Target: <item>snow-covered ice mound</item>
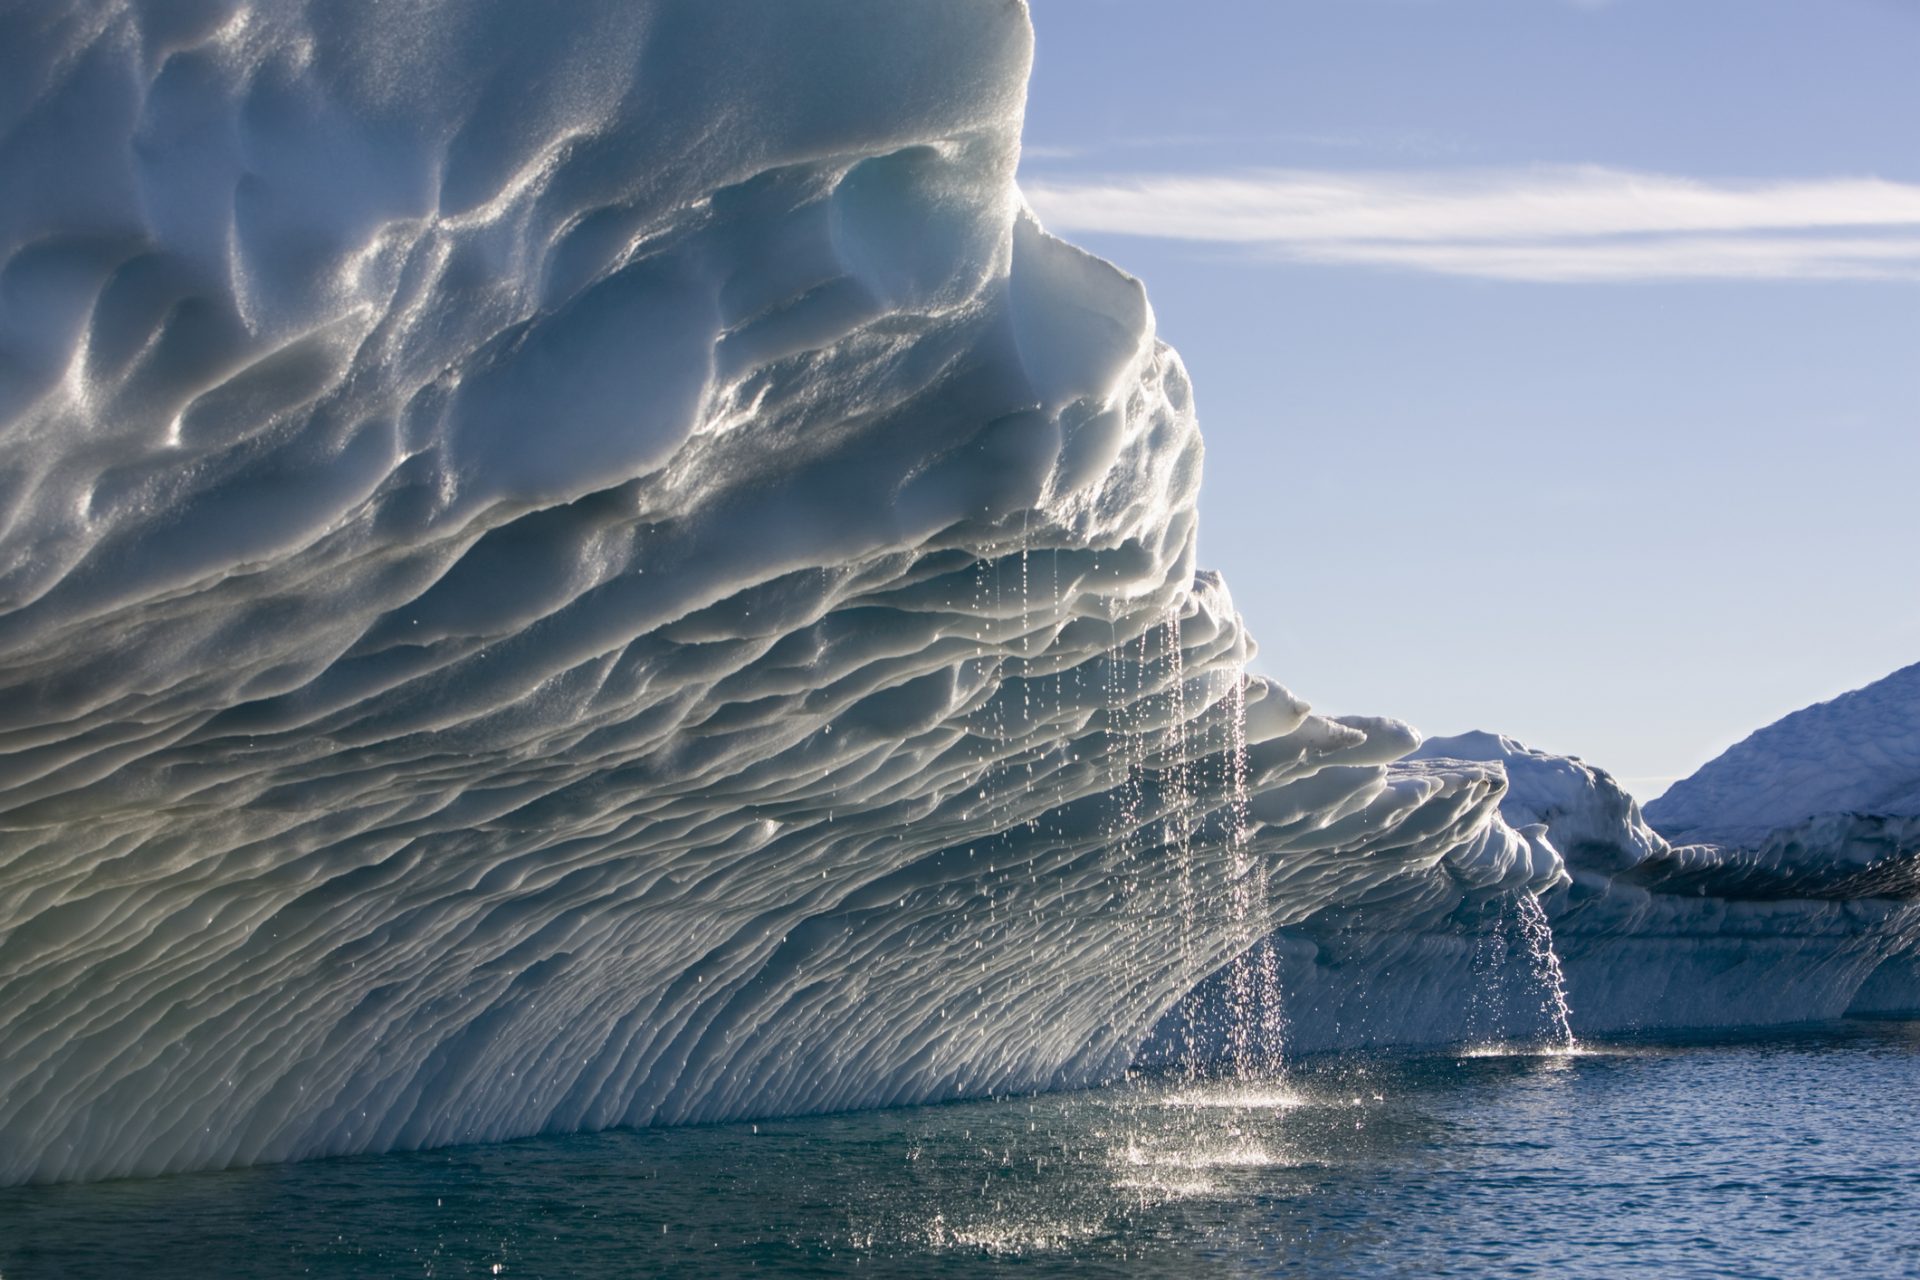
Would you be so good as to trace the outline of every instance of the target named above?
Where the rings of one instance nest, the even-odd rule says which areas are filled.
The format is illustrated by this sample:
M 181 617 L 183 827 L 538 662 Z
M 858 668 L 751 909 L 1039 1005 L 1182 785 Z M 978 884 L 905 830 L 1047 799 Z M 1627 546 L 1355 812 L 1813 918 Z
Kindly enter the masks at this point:
M 1670 838 L 1747 848 L 1787 867 L 1831 864 L 1892 870 L 1890 863 L 1920 857 L 1920 665 L 1915 663 L 1862 688 L 1799 710 L 1757 731 L 1673 787 L 1648 806 L 1648 819 Z M 1920 877 L 1911 865 L 1906 872 L 1920 889 Z
M 1560 867 L 1496 818 L 1501 771 L 1490 764 L 1389 768 L 1417 739 L 1395 721 L 1327 719 L 1240 668 L 1251 648 L 1222 585 L 1192 565 L 1201 447 L 1188 385 L 1135 280 L 1043 233 L 1012 186 L 1031 31 L 1010 0 L 618 0 L 577 4 L 105 1 L 0 14 L 0 1080 L 0 1181 L 110 1176 L 601 1127 L 851 1107 L 1084 1081 L 1115 1071 L 1178 995 L 1273 925 L 1449 867 L 1488 894 L 1555 882 Z

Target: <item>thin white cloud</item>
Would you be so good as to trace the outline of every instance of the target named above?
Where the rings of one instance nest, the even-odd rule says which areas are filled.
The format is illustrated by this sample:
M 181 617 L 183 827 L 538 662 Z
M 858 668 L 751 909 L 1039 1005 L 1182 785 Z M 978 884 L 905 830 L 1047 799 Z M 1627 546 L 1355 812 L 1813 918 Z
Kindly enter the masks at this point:
M 1328 243 L 1305 246 L 1287 256 L 1298 260 L 1400 267 L 1487 278 L 1550 283 L 1708 279 L 1786 280 L 1795 279 L 1920 281 L 1920 236 L 1901 238 L 1856 238 L 1768 236 L 1658 236 L 1628 241 L 1567 241 L 1528 244 L 1450 243 Z
M 1867 178 L 1761 182 L 1709 181 L 1596 167 L 1560 167 L 1510 170 L 1391 172 L 1281 170 L 1238 174 L 1029 179 L 1025 194 L 1044 221 L 1062 232 L 1105 232 L 1237 245 L 1258 256 L 1305 261 L 1363 264 L 1513 280 L 1568 281 L 1715 279 L 1920 279 L 1920 186 Z

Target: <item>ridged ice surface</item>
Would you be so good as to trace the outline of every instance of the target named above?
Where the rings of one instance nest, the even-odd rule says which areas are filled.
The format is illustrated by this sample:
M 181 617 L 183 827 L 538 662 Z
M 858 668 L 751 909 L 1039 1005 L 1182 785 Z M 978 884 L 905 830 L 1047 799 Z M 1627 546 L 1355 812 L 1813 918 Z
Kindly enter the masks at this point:
M 1495 816 L 1501 773 L 1492 765 L 1388 767 L 1417 741 L 1395 721 L 1329 720 L 1240 668 L 1250 649 L 1223 586 L 1191 563 L 1201 450 L 1188 383 L 1134 280 L 1043 233 L 1012 187 L 1031 33 L 1010 0 L 694 0 L 571 4 L 156 1 L 13 7 L 0 17 L 0 1181 L 100 1177 L 581 1129 L 859 1106 L 1070 1083 L 1113 1073 L 1178 995 L 1275 924 L 1396 883 L 1463 875 L 1489 893 L 1559 877 Z

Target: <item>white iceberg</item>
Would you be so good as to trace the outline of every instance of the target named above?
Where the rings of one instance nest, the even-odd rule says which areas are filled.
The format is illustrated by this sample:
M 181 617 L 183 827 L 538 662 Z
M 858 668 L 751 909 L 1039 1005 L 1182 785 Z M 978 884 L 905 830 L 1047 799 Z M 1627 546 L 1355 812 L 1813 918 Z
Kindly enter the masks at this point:
M 1910 668 L 1867 690 L 1788 716 L 1678 785 L 1652 812 L 1718 815 L 1670 832 L 1744 838 L 1744 843 L 1671 844 L 1605 770 L 1485 732 L 1429 739 L 1413 757 L 1447 769 L 1468 761 L 1498 763 L 1510 782 L 1501 813 L 1534 846 L 1564 860 L 1566 882 L 1541 893 L 1563 967 L 1573 1030 L 1583 1033 L 1760 1026 L 1920 1009 L 1920 823 L 1899 811 L 1920 780 L 1910 741 L 1920 717 L 1920 668 Z M 1343 900 L 1275 935 L 1290 1049 L 1539 1039 L 1551 1033 L 1552 998 L 1529 956 L 1512 896 L 1477 892 L 1458 871 L 1432 880 L 1425 900 L 1398 884 L 1371 900 Z M 1231 1023 L 1225 976 L 1214 978 L 1179 1016 Z M 1871 778 L 1850 774 L 1840 786 L 1817 761 L 1875 763 Z M 1873 811 L 1822 812 L 1838 795 Z
M 1582 1012 L 1579 937 L 1652 939 L 1662 912 L 1719 911 L 1716 937 L 1812 939 L 1778 969 L 1798 974 L 1835 938 L 1889 937 L 1885 898 L 1735 904 L 1696 891 L 1712 857 L 1667 848 L 1596 775 L 1489 740 L 1406 761 L 1419 737 L 1395 720 L 1324 717 L 1243 666 L 1253 651 L 1223 583 L 1193 565 L 1201 444 L 1189 385 L 1136 280 L 1044 233 L 1012 185 L 1032 33 L 1011 0 L 587 0 L 558 9 L 459 0 L 105 0 L 0 16 L 0 1182 L 108 1177 L 599 1128 L 870 1106 L 1098 1081 L 1148 1052 L 1202 1053 L 1217 1027 L 1162 1019 L 1201 978 L 1276 935 L 1303 1043 L 1344 1038 L 1339 991 L 1432 1023 L 1473 991 L 1442 960 L 1521 893 L 1555 904 Z
M 1672 787 L 1648 807 L 1648 818 L 1668 837 L 1744 850 L 1780 875 L 1828 877 L 1856 872 L 1911 881 L 1906 897 L 1920 888 L 1920 764 L 1920 665 L 1915 663 L 1862 688 L 1799 710 L 1759 730 Z
M 1319 718 L 1279 686 L 1240 674 L 1251 648 L 1222 585 L 1192 565 L 1201 448 L 1188 382 L 1135 280 L 1042 232 L 1012 185 L 1031 38 L 1024 7 L 1006 0 L 609 0 L 565 6 L 136 0 L 16 11 L 0 22 L 0 1182 L 139 1174 L 587 1129 L 876 1105 L 1091 1081 L 1118 1071 L 1170 1003 L 1274 925 L 1463 858 L 1487 893 L 1557 878 L 1497 817 L 1497 766 L 1391 767 L 1418 739 L 1396 721 Z

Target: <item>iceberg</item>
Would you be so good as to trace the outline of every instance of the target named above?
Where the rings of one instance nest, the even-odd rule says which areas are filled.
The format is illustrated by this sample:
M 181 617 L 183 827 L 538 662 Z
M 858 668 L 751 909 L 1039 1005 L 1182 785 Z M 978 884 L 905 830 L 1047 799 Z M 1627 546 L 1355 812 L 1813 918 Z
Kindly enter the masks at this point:
M 1862 688 L 1799 710 L 1755 732 L 1648 805 L 1648 819 L 1669 837 L 1745 849 L 1787 874 L 1878 866 L 1884 870 L 1920 851 L 1920 665 L 1915 663 Z
M 1562 882 L 1527 891 L 1543 904 L 1564 978 L 1571 1029 L 1583 1033 L 1746 1027 L 1920 1011 L 1920 756 L 1920 666 L 1838 699 L 1799 711 L 1758 732 L 1668 791 L 1646 814 L 1605 770 L 1485 732 L 1426 740 L 1408 763 L 1496 762 L 1508 779 L 1501 814 L 1528 842 L 1560 859 Z M 1289 1049 L 1539 1040 L 1553 1029 L 1553 981 L 1531 964 L 1518 903 L 1511 895 L 1476 893 L 1462 877 L 1437 874 L 1423 899 L 1403 881 L 1370 899 L 1344 899 L 1278 932 L 1271 943 L 1286 1001 Z M 1174 1017 L 1227 1027 L 1234 1013 L 1224 973 L 1201 986 Z
M 560 11 L 480 0 L 96 0 L 0 13 L 0 1183 L 104 1178 L 581 1131 L 887 1105 L 1094 1083 L 1144 1061 L 1526 1029 L 1537 994 L 1491 954 L 1518 902 L 1547 903 L 1583 1027 L 1904 1006 L 1915 980 L 1910 823 L 1896 784 L 1764 814 L 1718 783 L 1662 803 L 1658 833 L 1603 772 L 1483 734 L 1429 743 L 1394 719 L 1326 716 L 1246 666 L 1254 651 L 1223 581 L 1194 563 L 1201 442 L 1190 383 L 1136 279 L 1046 233 L 1013 183 L 1032 34 L 1020 0 L 583 0 Z M 1800 777 L 1786 749 L 1730 778 Z M 1801 834 L 1734 840 L 1733 820 Z
M 1073 1084 L 1112 1077 L 1182 994 L 1273 929 L 1338 903 L 1425 892 L 1440 866 L 1492 897 L 1558 883 L 1559 858 L 1500 819 L 1498 763 L 1396 764 L 1419 740 L 1395 720 L 1326 717 L 1243 666 L 1253 651 L 1223 583 L 1193 564 L 1201 444 L 1189 383 L 1135 279 L 1045 233 L 1013 185 L 1032 33 L 1018 1 L 608 0 L 565 7 L 346 0 L 101 0 L 0 15 L 0 999 L 0 1182 L 103 1178 L 594 1129 L 873 1106 Z

